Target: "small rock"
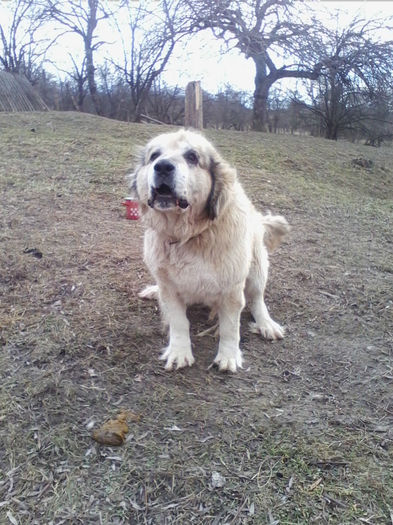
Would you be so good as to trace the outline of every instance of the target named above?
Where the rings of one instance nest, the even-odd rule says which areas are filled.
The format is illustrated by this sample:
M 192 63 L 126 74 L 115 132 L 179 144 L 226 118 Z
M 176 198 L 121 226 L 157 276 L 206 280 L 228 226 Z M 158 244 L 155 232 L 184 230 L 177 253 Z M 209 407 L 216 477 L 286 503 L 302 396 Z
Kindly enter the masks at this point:
M 213 489 L 222 487 L 225 485 L 226 481 L 225 477 L 220 474 L 219 472 L 213 471 L 212 473 L 211 482 L 211 486 Z

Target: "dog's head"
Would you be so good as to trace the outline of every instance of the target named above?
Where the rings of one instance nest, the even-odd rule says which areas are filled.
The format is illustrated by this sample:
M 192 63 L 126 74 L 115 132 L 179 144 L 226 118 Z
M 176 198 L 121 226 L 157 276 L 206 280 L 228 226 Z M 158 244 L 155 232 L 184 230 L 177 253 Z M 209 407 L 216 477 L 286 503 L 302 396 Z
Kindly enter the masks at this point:
M 161 213 L 186 213 L 192 210 L 195 216 L 203 216 L 211 220 L 215 219 L 224 208 L 236 177 L 236 172 L 225 163 L 207 139 L 197 133 L 182 129 L 178 132 L 162 134 L 151 140 L 141 152 L 138 164 L 134 173 L 129 176 L 129 180 L 131 193 L 137 197 L 141 204 L 142 214 L 150 208 Z

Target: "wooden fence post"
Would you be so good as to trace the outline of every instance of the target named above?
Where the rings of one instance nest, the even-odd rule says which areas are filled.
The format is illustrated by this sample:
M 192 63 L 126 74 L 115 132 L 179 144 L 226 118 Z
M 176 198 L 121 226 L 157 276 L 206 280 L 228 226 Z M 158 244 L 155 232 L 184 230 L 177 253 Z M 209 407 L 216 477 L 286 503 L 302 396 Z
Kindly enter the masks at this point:
M 198 129 L 203 129 L 203 119 L 202 96 L 202 91 L 200 81 L 192 81 L 194 82 L 189 82 L 186 88 L 185 99 L 185 127 L 192 127 Z

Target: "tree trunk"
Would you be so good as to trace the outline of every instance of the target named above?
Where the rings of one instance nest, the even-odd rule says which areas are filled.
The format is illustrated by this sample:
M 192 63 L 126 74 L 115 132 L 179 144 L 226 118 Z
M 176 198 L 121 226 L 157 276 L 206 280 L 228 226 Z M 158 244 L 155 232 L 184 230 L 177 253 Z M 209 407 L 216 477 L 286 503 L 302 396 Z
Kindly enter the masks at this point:
M 95 68 L 93 58 L 93 52 L 91 47 L 86 47 L 85 53 L 86 55 L 86 72 L 89 91 L 93 105 L 98 116 L 102 114 L 99 97 L 95 80 Z
M 280 79 L 287 78 L 306 78 L 316 80 L 320 74 L 321 64 L 316 65 L 313 70 L 299 69 L 294 70 L 282 68 L 278 69 L 275 67 L 270 58 L 266 55 L 261 54 L 252 56 L 256 69 L 253 111 L 252 130 L 261 131 L 265 132 L 272 129 L 271 123 L 269 123 L 268 112 L 268 101 L 269 91 L 273 84 Z
M 272 84 L 271 80 L 267 74 L 267 69 L 265 60 L 259 56 L 253 57 L 256 68 L 254 98 L 253 103 L 253 107 L 252 130 L 258 131 L 267 132 L 269 127 L 268 114 L 268 100 L 269 90 Z
M 84 37 L 87 79 L 89 91 L 93 104 L 95 110 L 98 115 L 102 115 L 95 77 L 95 73 L 93 43 L 94 32 L 98 24 L 97 16 L 98 0 L 89 0 L 88 2 L 89 12 L 86 36 Z
M 325 138 L 331 140 L 333 140 L 337 141 L 338 139 L 338 126 L 335 124 L 331 122 L 328 122 L 328 123 L 325 130 Z
M 142 100 L 138 100 L 137 104 L 135 105 L 134 110 L 133 122 L 140 123 L 142 120 Z

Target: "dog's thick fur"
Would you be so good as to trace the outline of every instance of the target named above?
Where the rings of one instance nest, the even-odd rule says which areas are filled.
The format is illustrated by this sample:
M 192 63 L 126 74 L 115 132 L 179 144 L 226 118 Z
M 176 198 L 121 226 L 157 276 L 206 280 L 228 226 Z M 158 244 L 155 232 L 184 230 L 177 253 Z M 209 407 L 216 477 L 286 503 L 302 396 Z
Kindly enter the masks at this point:
M 144 246 L 145 261 L 157 284 L 146 288 L 139 296 L 145 298 L 158 297 L 165 322 L 169 325 L 169 344 L 162 356 L 168 370 L 192 365 L 194 361 L 189 332 L 189 323 L 186 313 L 187 305 L 201 303 L 208 306 L 218 315 L 220 336 L 218 352 L 214 362 L 220 369 L 235 372 L 242 364 L 242 354 L 239 348 L 239 328 L 241 312 L 247 302 L 255 321 L 252 325 L 253 330 L 268 339 L 279 339 L 283 337 L 283 328 L 271 319 L 264 301 L 264 292 L 268 271 L 268 254 L 280 241 L 289 228 L 284 217 L 269 215 L 263 216 L 254 208 L 237 179 L 235 170 L 224 161 L 210 143 L 200 134 L 185 130 L 164 134 L 150 141 L 141 153 L 135 172 L 129 176 L 131 193 L 139 200 L 141 214 L 146 228 Z

